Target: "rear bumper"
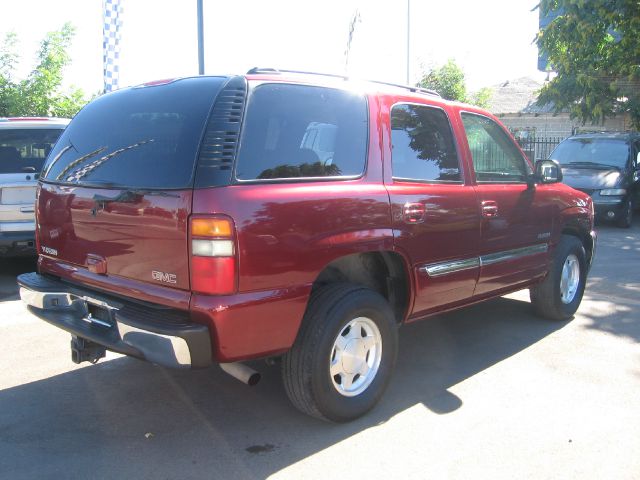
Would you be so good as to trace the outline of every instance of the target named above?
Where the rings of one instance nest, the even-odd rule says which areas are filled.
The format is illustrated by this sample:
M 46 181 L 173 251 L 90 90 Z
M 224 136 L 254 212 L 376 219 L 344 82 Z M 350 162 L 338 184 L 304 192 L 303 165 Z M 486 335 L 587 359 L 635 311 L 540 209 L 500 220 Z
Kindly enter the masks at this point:
M 0 232 L 0 257 L 6 256 L 36 255 L 35 240 L 35 234 L 33 230 L 29 231 L 5 232 Z
M 109 350 L 149 361 L 163 366 L 179 368 L 197 368 L 209 366 L 212 362 L 211 336 L 207 326 L 190 322 L 188 313 L 125 301 L 117 298 L 78 288 L 65 282 L 34 273 L 21 274 L 17 280 L 20 287 L 20 296 L 32 314 L 76 336 L 103 346 Z

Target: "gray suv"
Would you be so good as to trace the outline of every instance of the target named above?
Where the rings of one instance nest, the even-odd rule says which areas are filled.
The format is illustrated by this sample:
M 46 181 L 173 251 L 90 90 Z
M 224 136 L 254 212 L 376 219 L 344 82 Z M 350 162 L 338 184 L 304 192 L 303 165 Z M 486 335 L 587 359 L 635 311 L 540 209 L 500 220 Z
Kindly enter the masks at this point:
M 44 161 L 55 143 L 70 120 L 57 118 L 37 118 L 18 117 L 14 118 L 0 118 L 0 257 L 24 255 L 36 255 L 34 238 L 35 224 L 34 208 L 37 180 Z

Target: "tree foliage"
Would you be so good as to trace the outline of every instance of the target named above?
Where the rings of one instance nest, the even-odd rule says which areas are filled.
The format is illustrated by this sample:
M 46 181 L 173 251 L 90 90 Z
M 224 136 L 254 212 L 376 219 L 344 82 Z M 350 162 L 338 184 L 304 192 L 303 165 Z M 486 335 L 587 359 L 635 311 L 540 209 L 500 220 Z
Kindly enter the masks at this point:
M 585 122 L 597 123 L 617 114 L 628 112 L 635 127 L 640 129 L 640 2 L 636 0 L 541 0 L 539 7 L 544 15 L 554 11 L 560 13 L 537 37 L 537 45 L 549 56 L 549 67 L 558 74 L 542 88 L 538 103 L 542 105 L 552 102 L 557 111 L 569 111 L 573 117 Z
M 418 84 L 418 86 L 434 90 L 440 94 L 445 99 L 474 104 L 487 109 L 491 99 L 492 93 L 491 88 L 484 88 L 468 95 L 465 80 L 465 75 L 463 70 L 457 65 L 453 59 L 449 59 L 443 66 L 431 70 L 425 74 Z
M 21 80 L 15 79 L 15 72 L 20 59 L 18 51 L 18 39 L 15 33 L 11 32 L 7 34 L 0 48 L 0 116 L 47 116 L 72 117 L 87 101 L 82 90 L 73 87 L 66 90 L 62 90 L 63 74 L 65 67 L 69 65 L 70 59 L 68 52 L 74 33 L 74 29 L 68 22 L 60 30 L 47 33 L 42 41 L 36 58 L 37 64 L 26 79 Z

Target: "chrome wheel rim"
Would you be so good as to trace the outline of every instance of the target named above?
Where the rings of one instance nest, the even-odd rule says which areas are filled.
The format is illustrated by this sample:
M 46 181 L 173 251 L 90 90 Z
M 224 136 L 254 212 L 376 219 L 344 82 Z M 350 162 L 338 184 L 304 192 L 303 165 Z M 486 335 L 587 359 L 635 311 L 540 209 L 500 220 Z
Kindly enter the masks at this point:
M 364 317 L 357 317 L 344 326 L 334 341 L 329 362 L 330 375 L 334 388 L 343 396 L 352 397 L 360 394 L 366 390 L 375 378 L 380 366 L 382 351 L 382 338 L 378 327 L 371 319 Z
M 576 255 L 572 254 L 566 258 L 563 266 L 560 283 L 560 289 L 561 299 L 564 304 L 568 304 L 572 302 L 576 295 L 580 281 L 580 268 L 578 259 Z

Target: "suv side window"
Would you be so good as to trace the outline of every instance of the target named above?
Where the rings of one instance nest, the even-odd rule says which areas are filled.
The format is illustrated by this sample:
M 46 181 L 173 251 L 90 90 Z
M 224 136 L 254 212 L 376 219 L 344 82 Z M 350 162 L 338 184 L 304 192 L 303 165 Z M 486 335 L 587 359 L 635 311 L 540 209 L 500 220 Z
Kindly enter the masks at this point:
M 461 175 L 458 157 L 450 124 L 445 112 L 439 108 L 410 104 L 402 104 L 393 106 L 391 113 L 392 166 L 393 178 L 415 180 L 431 182 L 461 182 Z
M 471 154 L 477 182 L 482 183 L 488 182 L 495 183 L 521 183 L 526 182 L 527 177 L 531 172 L 531 168 L 511 139 L 499 125 L 492 120 L 481 115 L 466 113 L 461 113 L 462 118 Z
M 237 161 L 235 175 L 237 180 L 287 179 L 329 177 L 352 177 L 361 175 L 364 171 L 368 136 L 368 111 L 365 97 L 348 91 L 321 87 L 281 84 L 265 84 L 255 88 L 249 99 Z

